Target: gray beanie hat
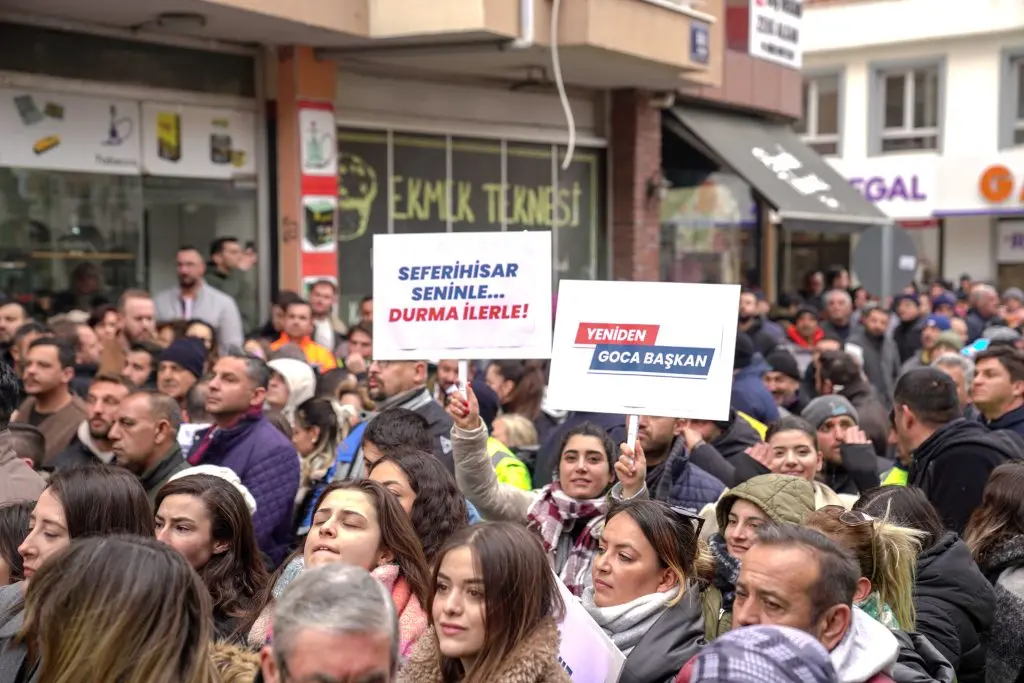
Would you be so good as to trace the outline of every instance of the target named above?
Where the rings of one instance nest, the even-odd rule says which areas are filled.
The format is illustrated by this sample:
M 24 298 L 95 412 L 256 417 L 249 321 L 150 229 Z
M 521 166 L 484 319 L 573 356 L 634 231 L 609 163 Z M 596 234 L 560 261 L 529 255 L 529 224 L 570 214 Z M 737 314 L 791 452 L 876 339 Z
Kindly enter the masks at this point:
M 1010 287 L 1002 292 L 1002 300 L 1014 299 L 1020 302 L 1024 303 L 1024 291 L 1017 287 Z
M 846 398 L 840 395 L 834 394 L 819 397 L 809 402 L 800 415 L 816 429 L 829 418 L 844 415 L 849 415 L 859 425 L 859 415 L 852 403 Z

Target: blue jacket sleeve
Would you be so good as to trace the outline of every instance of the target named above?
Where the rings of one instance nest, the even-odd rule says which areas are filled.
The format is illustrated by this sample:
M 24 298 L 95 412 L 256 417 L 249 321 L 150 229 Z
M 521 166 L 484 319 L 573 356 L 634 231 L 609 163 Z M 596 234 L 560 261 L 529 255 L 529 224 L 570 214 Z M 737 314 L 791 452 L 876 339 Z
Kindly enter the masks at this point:
M 256 500 L 257 509 L 252 519 L 259 549 L 276 561 L 280 559 L 281 549 L 288 544 L 292 521 L 292 514 L 300 478 L 300 468 L 298 456 L 292 448 L 275 447 L 264 455 L 256 466 L 248 468 L 243 483 Z

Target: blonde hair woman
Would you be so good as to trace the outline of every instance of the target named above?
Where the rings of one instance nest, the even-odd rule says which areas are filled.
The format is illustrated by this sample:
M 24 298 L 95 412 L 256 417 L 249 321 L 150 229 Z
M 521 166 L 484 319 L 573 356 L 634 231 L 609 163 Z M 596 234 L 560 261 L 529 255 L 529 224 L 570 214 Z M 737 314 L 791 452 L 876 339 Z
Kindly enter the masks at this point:
M 806 527 L 818 530 L 855 555 L 861 568 L 861 575 L 855 596 L 855 604 L 874 619 L 890 629 L 914 631 L 916 617 L 913 596 L 917 558 L 921 545 L 922 532 L 892 524 L 886 515 L 881 518 L 874 518 L 861 511 L 850 511 L 838 505 L 829 505 L 817 510 L 807 518 Z
M 506 413 L 495 418 L 492 424 L 492 436 L 501 442 L 510 449 L 514 449 L 526 447 L 533 447 L 538 445 L 538 435 L 534 424 L 527 418 L 521 415 L 513 413 Z
M 75 542 L 58 557 L 42 566 L 27 587 L 24 624 L 17 638 L 39 657 L 38 670 L 25 678 L 40 683 L 72 683 L 80 681 L 116 681 L 120 683 L 217 683 L 219 679 L 213 664 L 210 647 L 213 635 L 210 597 L 203 583 L 179 553 L 154 539 L 118 536 L 86 538 Z

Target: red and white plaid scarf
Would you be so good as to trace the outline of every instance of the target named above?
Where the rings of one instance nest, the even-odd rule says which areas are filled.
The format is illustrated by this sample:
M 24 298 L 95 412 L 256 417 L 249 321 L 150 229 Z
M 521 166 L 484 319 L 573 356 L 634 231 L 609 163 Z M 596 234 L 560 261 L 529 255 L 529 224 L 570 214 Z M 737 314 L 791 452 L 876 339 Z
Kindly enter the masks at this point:
M 588 582 L 593 555 L 597 552 L 603 522 L 610 504 L 606 497 L 580 500 L 572 498 L 563 491 L 556 481 L 541 489 L 541 494 L 531 505 L 527 514 L 527 526 L 539 532 L 545 550 L 553 564 L 562 533 L 571 531 L 579 521 L 585 521 L 586 525 L 575 541 L 559 576 L 572 595 L 581 596 Z

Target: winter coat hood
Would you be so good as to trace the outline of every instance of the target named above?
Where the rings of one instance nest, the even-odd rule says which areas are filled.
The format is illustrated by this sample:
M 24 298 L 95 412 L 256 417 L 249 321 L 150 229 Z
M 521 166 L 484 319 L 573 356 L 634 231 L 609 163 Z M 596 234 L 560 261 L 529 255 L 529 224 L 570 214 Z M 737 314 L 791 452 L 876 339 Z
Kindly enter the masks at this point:
M 853 607 L 851 622 L 842 640 L 831 652 L 830 657 L 838 675 L 839 683 L 864 683 L 880 673 L 888 673 L 896 662 L 899 651 L 899 643 L 889 629 L 869 616 L 857 607 Z
M 289 395 L 282 412 L 290 424 L 294 427 L 294 419 L 295 411 L 299 405 L 314 396 L 316 381 L 315 372 L 307 362 L 291 359 L 283 358 L 269 361 L 267 365 L 284 379 L 289 389 Z
M 719 500 L 716 507 L 716 517 L 719 529 L 725 530 L 729 513 L 736 500 L 745 500 L 757 506 L 775 523 L 802 525 L 807 516 L 815 510 L 815 492 L 810 482 L 796 477 L 778 474 L 765 474 L 750 479 L 730 489 Z

